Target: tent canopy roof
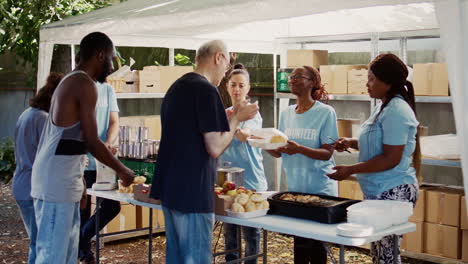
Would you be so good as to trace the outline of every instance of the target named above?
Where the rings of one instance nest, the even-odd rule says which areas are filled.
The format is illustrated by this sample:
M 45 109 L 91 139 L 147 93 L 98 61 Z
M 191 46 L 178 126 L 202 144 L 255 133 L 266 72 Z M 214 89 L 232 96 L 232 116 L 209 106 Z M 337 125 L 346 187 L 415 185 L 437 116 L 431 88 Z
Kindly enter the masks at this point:
M 41 30 L 41 41 L 57 44 L 77 44 L 88 33 L 98 30 L 109 35 L 117 46 L 142 46 L 165 47 L 193 49 L 208 39 L 224 39 L 233 51 L 265 53 L 274 53 L 276 39 L 280 39 L 308 36 L 375 32 L 400 31 L 438 28 L 434 7 L 431 2 L 418 0 L 383 0 L 379 1 L 369 0 L 298 0 L 294 1 L 284 0 L 201 0 L 197 1 L 185 0 L 131 0 L 78 16 L 72 17 L 44 26 Z

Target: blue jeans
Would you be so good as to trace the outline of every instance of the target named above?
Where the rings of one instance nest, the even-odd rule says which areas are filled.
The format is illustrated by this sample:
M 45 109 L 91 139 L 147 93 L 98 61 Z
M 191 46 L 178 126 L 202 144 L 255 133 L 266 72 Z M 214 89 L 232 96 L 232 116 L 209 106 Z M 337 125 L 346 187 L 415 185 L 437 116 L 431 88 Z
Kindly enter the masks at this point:
M 214 213 L 185 213 L 167 208 L 163 205 L 163 211 L 165 219 L 166 239 L 166 264 L 209 264 L 212 260 L 212 242 L 214 218 Z
M 256 228 L 246 227 L 241 227 L 241 232 L 243 235 L 245 242 L 245 255 L 246 257 L 258 254 L 259 252 L 260 234 L 260 230 Z M 224 223 L 223 226 L 224 230 L 225 242 L 225 250 L 231 250 L 236 249 L 242 245 L 238 245 L 237 235 L 238 231 L 238 226 L 236 225 Z M 226 254 L 225 258 L 226 262 L 240 258 L 237 252 L 236 252 Z M 258 259 L 254 259 L 243 262 L 246 264 L 256 264 Z
M 78 257 L 78 250 L 80 223 L 79 201 L 75 203 L 59 202 L 50 202 L 34 199 L 34 207 L 36 218 L 37 229 L 36 248 L 36 264 L 76 264 Z
M 29 247 L 29 251 L 28 264 L 34 264 L 36 257 L 36 239 L 37 231 L 34 208 L 33 200 L 16 200 L 17 205 L 20 210 L 20 214 L 26 229 L 28 235 L 30 240 Z

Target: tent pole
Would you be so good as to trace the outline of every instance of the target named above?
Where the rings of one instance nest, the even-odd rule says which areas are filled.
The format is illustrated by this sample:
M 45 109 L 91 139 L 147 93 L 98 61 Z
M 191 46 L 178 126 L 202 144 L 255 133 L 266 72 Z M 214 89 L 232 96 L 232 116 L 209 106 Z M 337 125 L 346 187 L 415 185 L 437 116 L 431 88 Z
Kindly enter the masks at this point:
M 70 46 L 71 50 L 71 69 L 72 71 L 75 67 L 75 47 L 72 43 Z
M 174 48 L 169 48 L 169 66 L 174 66 L 175 64 Z

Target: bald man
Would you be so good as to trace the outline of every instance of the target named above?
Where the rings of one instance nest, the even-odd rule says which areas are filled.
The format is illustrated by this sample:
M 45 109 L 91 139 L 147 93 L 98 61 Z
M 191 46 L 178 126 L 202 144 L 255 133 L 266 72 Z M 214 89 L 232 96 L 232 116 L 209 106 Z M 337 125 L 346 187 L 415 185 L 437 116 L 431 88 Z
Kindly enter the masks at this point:
M 217 159 L 224 151 L 230 143 L 240 122 L 248 120 L 254 117 L 258 111 L 258 105 L 243 102 L 235 106 L 233 116 L 227 119 L 217 88 L 225 73 L 230 67 L 228 49 L 222 41 L 216 40 L 204 44 L 198 49 L 196 57 L 196 70 L 181 77 L 168 90 L 161 107 L 162 136 L 152 188 L 151 197 L 161 199 L 165 218 L 166 230 L 166 263 L 173 264 L 204 264 L 211 263 L 212 255 L 211 251 L 212 235 L 214 220 L 214 196 L 213 191 L 217 165 Z

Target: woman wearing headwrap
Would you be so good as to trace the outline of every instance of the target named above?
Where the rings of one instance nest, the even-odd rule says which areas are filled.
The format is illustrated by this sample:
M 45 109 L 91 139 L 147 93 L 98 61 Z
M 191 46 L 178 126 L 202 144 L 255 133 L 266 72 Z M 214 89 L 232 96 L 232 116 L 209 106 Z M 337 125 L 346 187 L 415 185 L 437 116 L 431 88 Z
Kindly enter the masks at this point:
M 408 71 L 406 65 L 396 56 L 392 54 L 381 54 L 370 63 L 367 86 L 371 98 L 379 99 L 383 102 L 375 107 L 368 120 L 363 124 L 359 139 L 340 138 L 335 145 L 336 150 L 341 152 L 349 148 L 359 149 L 359 163 L 352 165 L 335 167 L 336 172 L 328 175 L 331 179 L 343 180 L 356 173 L 365 199 L 406 201 L 415 204 L 418 194 L 418 181 L 416 176 L 420 166 L 420 160 L 419 141 L 417 133 L 418 122 L 416 116 L 414 89 L 411 82 L 407 81 Z M 371 253 L 374 264 L 394 264 L 401 263 L 399 254 L 394 260 L 394 240 L 389 236 L 371 244 Z

